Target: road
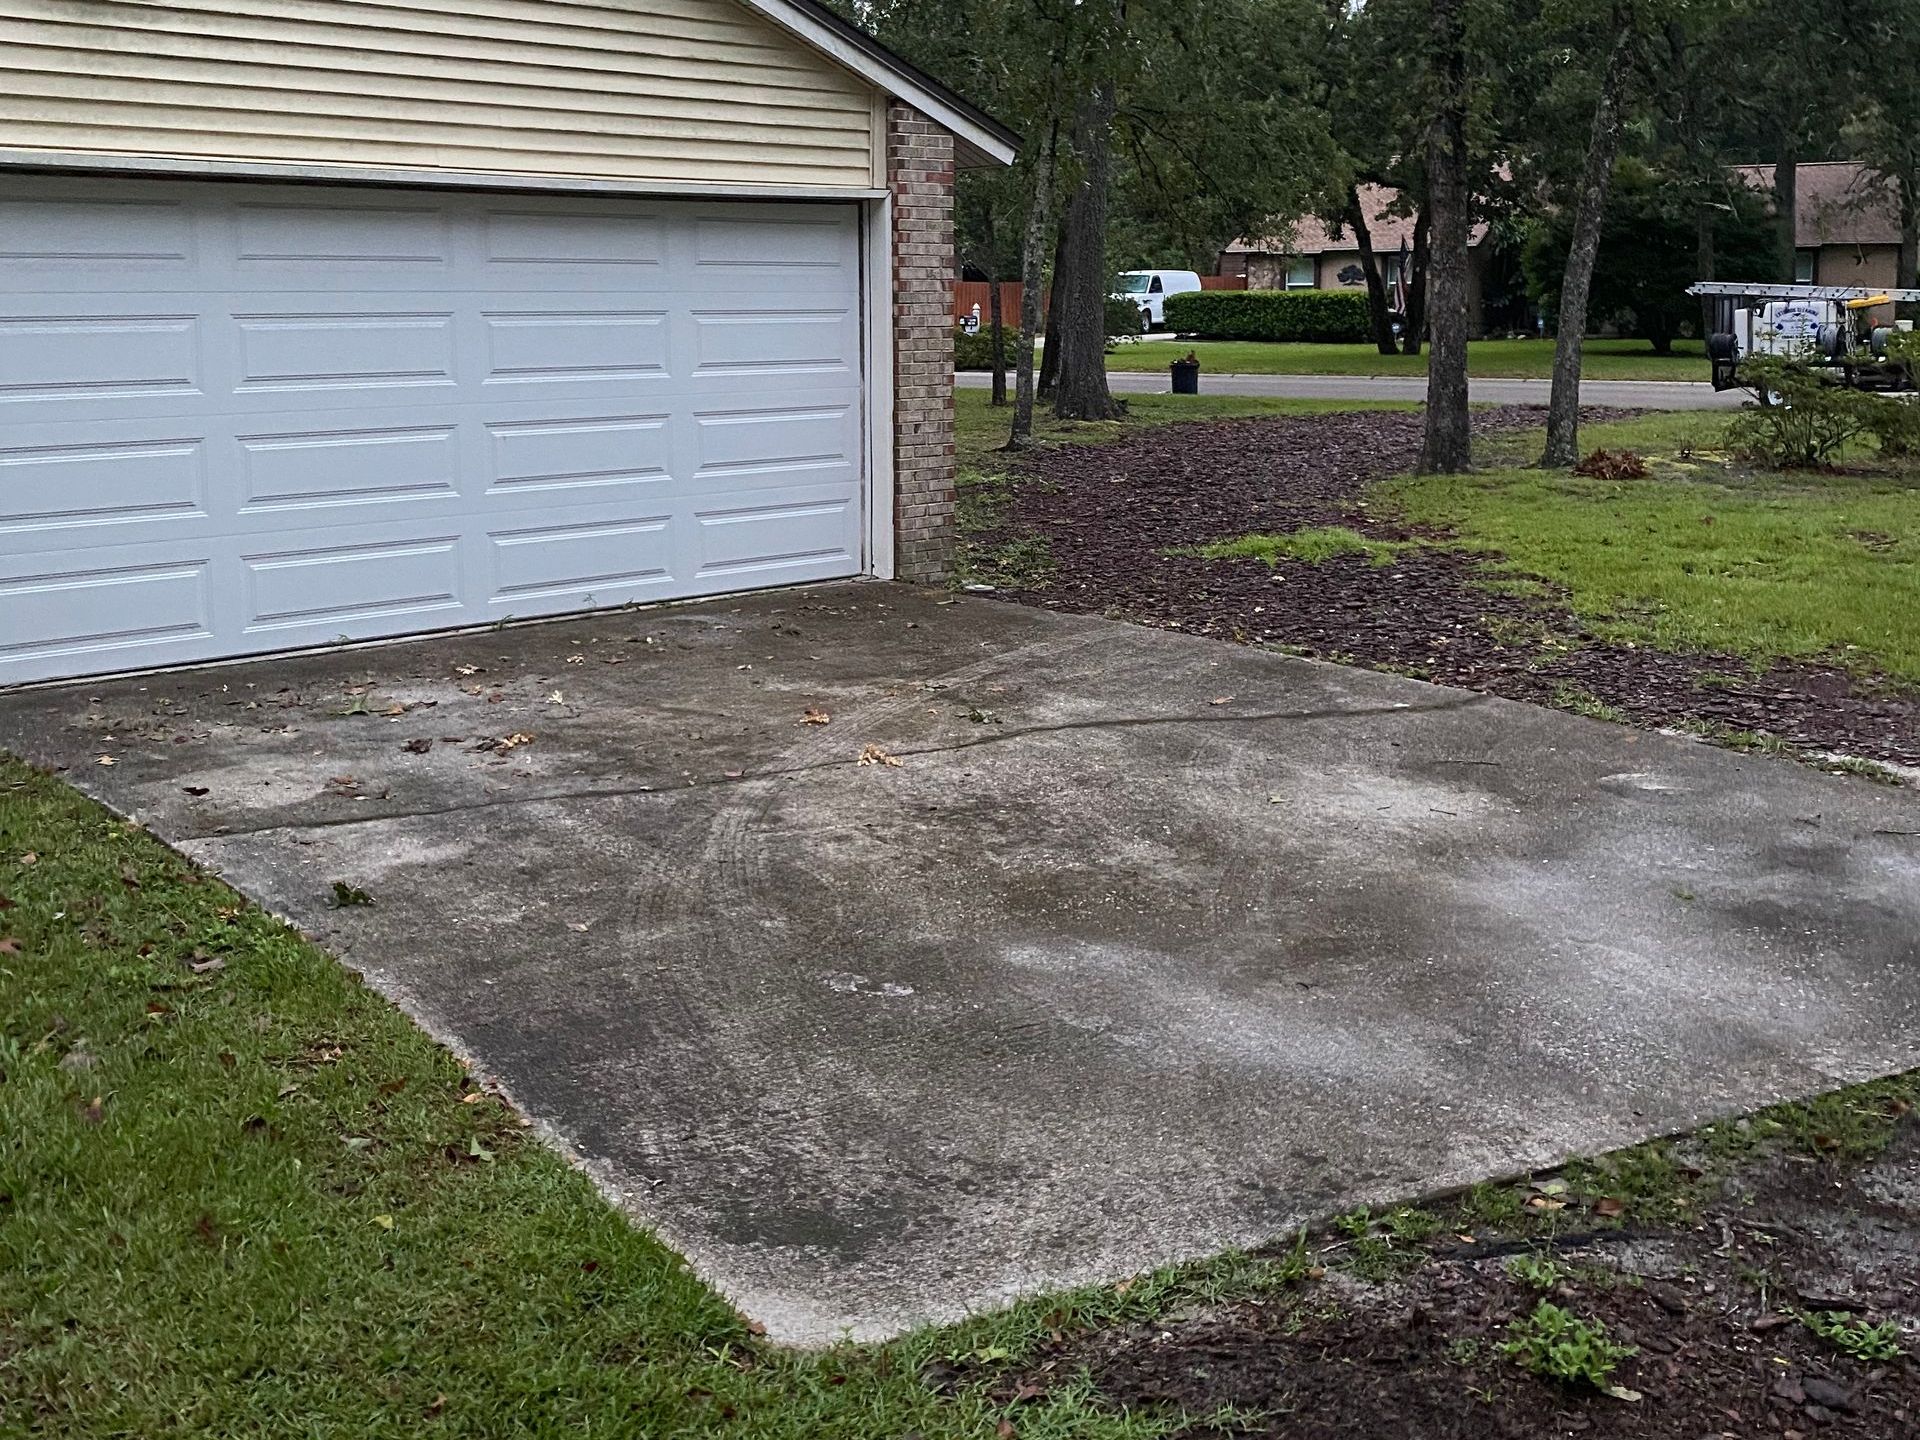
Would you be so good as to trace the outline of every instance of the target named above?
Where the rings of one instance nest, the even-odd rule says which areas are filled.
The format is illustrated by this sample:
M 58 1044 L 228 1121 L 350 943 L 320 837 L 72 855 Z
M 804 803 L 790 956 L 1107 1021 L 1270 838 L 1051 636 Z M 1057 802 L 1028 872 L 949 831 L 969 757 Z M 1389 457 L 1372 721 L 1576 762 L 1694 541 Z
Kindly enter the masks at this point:
M 1201 393 L 1244 396 L 1336 400 L 1425 400 L 1425 377 L 1240 374 L 1201 374 Z M 1706 382 L 1590 380 L 1581 385 L 1584 404 L 1665 410 L 1716 410 L 1737 408 L 1745 397 L 1742 391 L 1715 392 Z M 1549 380 L 1474 378 L 1470 383 L 1471 399 L 1483 403 L 1547 405 L 1550 392 Z M 1109 385 L 1117 393 L 1168 393 L 1170 378 L 1157 373 L 1109 372 Z M 956 382 L 963 387 L 984 388 L 991 379 L 985 372 L 959 372 Z

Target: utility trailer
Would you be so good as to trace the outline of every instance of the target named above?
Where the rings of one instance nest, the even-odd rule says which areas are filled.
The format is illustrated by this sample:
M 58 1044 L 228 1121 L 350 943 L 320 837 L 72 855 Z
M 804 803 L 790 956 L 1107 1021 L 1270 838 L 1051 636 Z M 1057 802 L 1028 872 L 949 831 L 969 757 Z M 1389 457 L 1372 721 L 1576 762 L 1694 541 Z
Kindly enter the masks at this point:
M 1833 379 L 1851 388 L 1879 391 L 1908 391 L 1916 388 L 1913 365 L 1887 353 L 1890 336 L 1913 329 L 1911 320 L 1883 326 L 1872 324 L 1872 311 L 1898 303 L 1920 302 L 1920 289 L 1878 289 L 1869 287 L 1708 281 L 1694 284 L 1687 294 L 1712 300 L 1712 319 L 1706 343 L 1716 391 L 1746 386 L 1740 375 L 1741 361 L 1752 355 L 1772 355 L 1795 359 L 1828 372 Z

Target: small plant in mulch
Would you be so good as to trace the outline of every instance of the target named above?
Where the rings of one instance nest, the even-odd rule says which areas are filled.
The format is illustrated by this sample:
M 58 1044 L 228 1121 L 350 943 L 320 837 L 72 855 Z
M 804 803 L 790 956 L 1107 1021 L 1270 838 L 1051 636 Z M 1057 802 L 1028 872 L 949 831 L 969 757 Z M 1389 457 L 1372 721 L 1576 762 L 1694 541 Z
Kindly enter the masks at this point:
M 1651 473 L 1644 459 L 1632 450 L 1610 451 L 1603 448 L 1592 451 L 1574 467 L 1573 473 L 1578 476 L 1608 480 L 1638 479 L 1647 477 Z
M 1509 1338 L 1497 1347 L 1501 1354 L 1513 1359 L 1534 1375 L 1571 1385 L 1588 1385 L 1597 1390 L 1612 1391 L 1611 1377 L 1619 1362 L 1638 1353 L 1636 1348 L 1613 1342 L 1602 1323 L 1583 1320 L 1561 1307 L 1543 1299 L 1526 1318 L 1512 1322 L 1508 1328 Z
M 1530 1253 L 1512 1256 L 1505 1266 L 1506 1274 L 1518 1283 L 1542 1291 L 1551 1291 L 1568 1277 L 1569 1273 L 1563 1266 L 1548 1256 Z
M 1900 1332 L 1895 1322 L 1873 1323 L 1842 1311 L 1799 1312 L 1799 1319 L 1807 1329 L 1852 1358 L 1863 1363 L 1885 1362 L 1898 1359 L 1904 1352 L 1898 1341 Z

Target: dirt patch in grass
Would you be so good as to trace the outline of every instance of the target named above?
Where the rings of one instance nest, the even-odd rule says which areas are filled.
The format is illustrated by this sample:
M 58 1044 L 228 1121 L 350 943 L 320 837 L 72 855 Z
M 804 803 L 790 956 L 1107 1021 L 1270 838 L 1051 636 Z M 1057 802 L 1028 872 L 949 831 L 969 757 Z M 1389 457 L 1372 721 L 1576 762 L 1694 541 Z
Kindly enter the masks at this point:
M 1836 1436 L 1875 1440 L 1920 1433 L 1920 1367 L 1911 1355 L 1920 1331 L 1920 1126 L 1907 1111 L 1884 1152 L 1837 1153 L 1815 1136 L 1758 1145 L 1715 1167 L 1701 1139 L 1628 1151 L 1606 1167 L 1485 1188 L 1429 1211 L 1346 1218 L 1291 1253 L 1297 1262 L 1287 1284 L 1135 1323 L 1063 1338 L 1012 1384 L 1036 1392 L 1084 1372 L 1100 1399 L 1139 1411 L 1214 1417 L 1183 1432 L 1190 1437 L 1268 1436 L 1299 1440 L 1405 1435 L 1441 1440 L 1579 1435 L 1601 1437 Z M 1574 1352 L 1517 1354 L 1512 1346 L 1544 1303 L 1586 1343 Z M 1564 1360 L 1572 1380 L 1534 1374 L 1526 1360 Z M 1739 1148 L 1754 1134 L 1752 1120 L 1720 1137 Z M 1396 1240 L 1415 1228 L 1436 1230 L 1429 1241 Z M 1659 1184 L 1638 1187 L 1651 1155 Z M 1883 1096 L 1889 1115 L 1911 1102 Z
M 1366 496 L 1372 482 L 1409 471 L 1417 460 L 1423 419 L 1415 413 L 1356 412 L 1294 419 L 1233 420 L 1156 428 L 1097 446 L 1061 446 L 1023 457 L 985 541 L 1038 544 L 1048 560 L 1040 584 L 1013 573 L 1001 591 L 1029 604 L 1116 617 L 1360 664 L 1539 703 L 1555 703 L 1651 727 L 1677 727 L 1778 746 L 1920 765 L 1920 697 L 1907 687 L 1831 665 L 1783 661 L 1760 672 L 1740 657 L 1713 652 L 1675 653 L 1603 638 L 1574 616 L 1554 587 L 1522 577 L 1490 578 L 1488 556 L 1445 547 L 1447 531 L 1408 524 Z M 1246 537 L 1339 527 L 1385 547 L 1416 540 L 1442 543 L 1319 558 L 1205 556 L 1201 549 Z M 1542 423 L 1536 407 L 1502 407 L 1475 414 L 1476 433 L 1490 439 Z M 1619 417 L 1592 410 L 1590 422 Z

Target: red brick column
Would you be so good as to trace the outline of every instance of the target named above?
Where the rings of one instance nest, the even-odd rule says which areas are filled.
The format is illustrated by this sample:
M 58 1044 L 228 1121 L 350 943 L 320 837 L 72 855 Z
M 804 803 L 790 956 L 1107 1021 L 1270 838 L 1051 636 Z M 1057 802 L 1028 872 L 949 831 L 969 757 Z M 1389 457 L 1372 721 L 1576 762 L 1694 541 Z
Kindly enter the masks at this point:
M 954 167 L 952 135 L 907 105 L 892 100 L 887 113 L 887 182 L 892 195 L 892 248 L 894 376 L 895 568 L 900 579 L 935 582 L 946 577 L 951 557 L 954 511 L 952 287 L 955 278 L 953 217 Z

